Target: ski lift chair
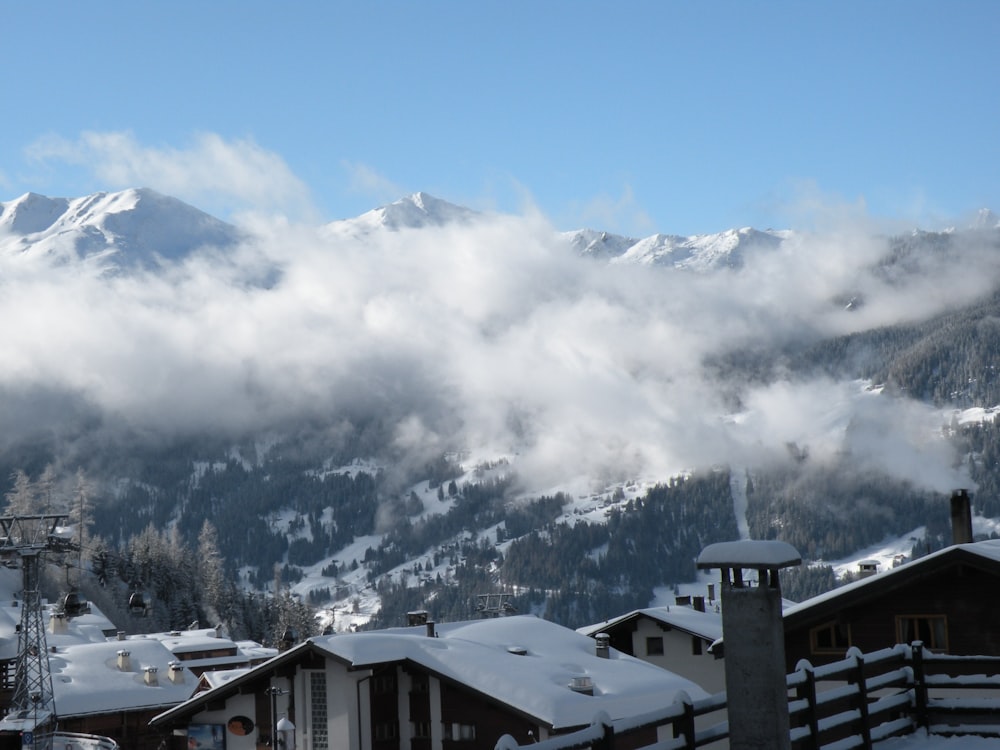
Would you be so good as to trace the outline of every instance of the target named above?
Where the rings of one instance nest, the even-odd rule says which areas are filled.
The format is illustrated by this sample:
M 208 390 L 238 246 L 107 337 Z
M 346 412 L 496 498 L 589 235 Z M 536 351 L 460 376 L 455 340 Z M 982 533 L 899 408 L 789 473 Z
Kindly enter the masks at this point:
M 128 603 L 128 608 L 131 614 L 138 617 L 144 617 L 148 612 L 149 605 L 141 591 L 135 591 L 130 595 Z
M 62 610 L 65 615 L 70 618 L 78 616 L 85 613 L 86 608 L 85 604 L 81 599 L 79 595 L 76 591 L 69 591 L 62 600 Z

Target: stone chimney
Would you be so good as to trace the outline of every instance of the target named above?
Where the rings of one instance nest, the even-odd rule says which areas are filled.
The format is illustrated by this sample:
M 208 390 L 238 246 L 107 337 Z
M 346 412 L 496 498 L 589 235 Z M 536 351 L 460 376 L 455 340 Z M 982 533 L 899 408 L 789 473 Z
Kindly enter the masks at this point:
M 126 650 L 119 650 L 117 653 L 117 666 L 120 671 L 125 672 L 131 671 L 131 667 L 130 652 Z
M 60 612 L 52 614 L 50 622 L 50 630 L 52 634 L 60 635 L 68 633 L 68 623 L 66 615 Z
M 779 541 L 745 540 L 711 544 L 701 551 L 696 563 L 698 570 L 721 569 L 722 622 L 725 652 L 725 677 L 731 750 L 791 750 L 788 695 L 785 671 L 785 651 L 779 569 L 801 564 L 801 557 L 791 545 Z M 754 586 L 742 576 L 744 570 L 757 571 L 758 585 Z
M 179 661 L 172 661 L 169 663 L 168 674 L 168 678 L 172 684 L 184 684 L 184 667 Z
M 967 489 L 956 489 L 951 496 L 951 509 L 952 541 L 954 545 L 969 543 L 973 541 L 971 505 Z
M 596 655 L 601 658 L 609 658 L 610 652 L 610 636 L 606 633 L 598 633 L 595 637 L 596 644 L 595 651 Z
M 157 679 L 158 668 L 154 666 L 148 666 L 143 669 L 144 675 L 144 683 L 149 686 L 158 686 L 158 677 Z

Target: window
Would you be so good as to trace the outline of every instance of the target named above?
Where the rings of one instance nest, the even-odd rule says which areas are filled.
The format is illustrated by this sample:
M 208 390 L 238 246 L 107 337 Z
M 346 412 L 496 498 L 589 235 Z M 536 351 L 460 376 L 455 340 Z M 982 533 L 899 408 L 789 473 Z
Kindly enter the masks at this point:
M 326 673 L 321 671 L 313 671 L 309 673 L 309 720 L 312 731 L 312 750 L 326 750 L 329 746 L 329 738 L 327 702 L 327 686 Z
M 664 652 L 663 641 L 662 637 L 656 636 L 658 637 L 646 637 L 646 655 L 662 655 Z
M 396 677 L 394 673 L 380 674 L 372 678 L 372 692 L 376 694 L 396 693 Z
M 397 723 L 393 721 L 388 722 L 380 722 L 375 724 L 374 729 L 374 737 L 375 741 L 384 741 L 396 739 L 398 735 Z
M 703 643 L 701 638 L 692 634 L 691 638 L 692 648 L 692 655 L 700 656 L 703 652 Z
M 412 723 L 412 737 L 418 739 L 431 739 L 431 727 L 430 722 L 424 721 L 416 721 Z
M 476 728 L 474 724 L 451 723 L 445 723 L 443 726 L 443 739 L 457 741 L 473 741 L 476 737 Z
M 425 693 L 429 692 L 429 678 L 427 674 L 418 673 L 411 675 L 411 682 L 410 691 L 413 693 Z
M 850 625 L 831 621 L 810 630 L 810 648 L 812 654 L 843 654 L 851 645 L 851 636 Z
M 947 620 L 945 615 L 907 615 L 896 617 L 896 624 L 897 642 L 906 644 L 919 640 L 930 650 L 947 652 L 948 648 Z

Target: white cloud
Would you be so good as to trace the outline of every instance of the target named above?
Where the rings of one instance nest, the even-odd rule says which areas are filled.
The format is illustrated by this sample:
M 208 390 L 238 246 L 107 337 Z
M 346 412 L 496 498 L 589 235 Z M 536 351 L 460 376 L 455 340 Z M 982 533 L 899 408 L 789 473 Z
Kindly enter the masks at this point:
M 110 424 L 124 423 L 147 434 L 227 429 L 234 434 L 321 419 L 335 425 L 337 434 L 381 428 L 386 445 L 419 461 L 429 448 L 488 448 L 518 452 L 522 471 L 543 488 L 576 476 L 660 475 L 726 462 L 787 458 L 789 442 L 808 450 L 817 459 L 856 449 L 895 471 L 937 481 L 947 460 L 924 438 L 934 418 L 909 402 L 862 394 L 855 385 L 824 380 L 780 382 L 766 386 L 721 382 L 705 362 L 735 346 L 762 347 L 794 338 L 813 339 L 857 325 L 915 319 L 950 304 L 945 292 L 930 296 L 924 284 L 881 281 L 866 270 L 885 244 L 845 227 L 828 235 L 811 235 L 749 263 L 742 271 L 701 276 L 655 268 L 603 264 L 575 256 L 543 217 L 486 216 L 468 225 L 372 234 L 360 241 L 284 222 L 256 223 L 257 238 L 231 255 L 199 256 L 158 275 L 104 276 L 71 268 L 40 268 L 0 258 L 0 319 L 20 321 L 3 332 L 0 388 L 11 394 L 33 394 L 40 388 L 71 395 Z M 935 269 L 951 289 L 997 276 L 995 265 L 956 266 Z M 848 315 L 831 302 L 831 295 L 858 286 L 872 298 L 868 307 Z M 875 403 L 890 434 L 878 436 L 869 415 Z M 747 411 L 734 417 L 728 396 L 738 389 Z M 268 264 L 276 270 L 271 286 L 253 284 Z M 16 432 L 4 412 L 6 437 Z
M 369 165 L 355 162 L 343 161 L 342 166 L 348 175 L 348 183 L 351 191 L 368 197 L 377 203 L 388 203 L 396 200 L 408 192 Z
M 642 207 L 637 203 L 631 186 L 625 184 L 619 196 L 604 194 L 593 197 L 580 206 L 577 212 L 577 220 L 573 225 L 600 229 L 628 235 L 642 237 L 655 231 L 653 221 Z
M 227 140 L 214 133 L 198 133 L 187 148 L 160 148 L 142 144 L 130 132 L 84 132 L 75 141 L 52 135 L 37 140 L 26 149 L 28 157 L 39 162 L 60 161 L 88 168 L 108 189 L 149 187 L 210 209 L 222 205 L 228 213 L 248 210 L 269 213 L 282 212 L 299 219 L 312 217 L 311 197 L 305 184 L 295 176 L 281 157 L 263 148 L 249 138 Z

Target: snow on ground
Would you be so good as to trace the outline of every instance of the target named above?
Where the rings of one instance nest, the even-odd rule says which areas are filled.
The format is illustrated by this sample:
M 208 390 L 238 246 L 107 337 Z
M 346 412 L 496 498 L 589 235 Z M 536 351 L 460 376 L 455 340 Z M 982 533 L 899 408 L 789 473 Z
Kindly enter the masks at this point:
M 960 425 L 995 421 L 997 414 L 1000 413 L 1000 406 L 997 406 L 988 408 L 978 407 L 962 410 L 955 410 L 953 414 Z
M 291 588 L 295 594 L 305 597 L 313 590 L 330 588 L 347 594 L 338 598 L 320 615 L 324 626 L 332 626 L 338 631 L 354 628 L 370 619 L 380 609 L 380 601 L 363 565 L 365 550 L 380 547 L 383 535 L 363 536 L 330 557 L 304 570 L 304 578 Z M 671 478 L 649 476 L 607 486 L 598 486 L 590 477 L 579 477 L 556 486 L 522 492 L 516 500 L 528 500 L 561 493 L 568 499 L 555 522 L 572 526 L 578 522 L 603 523 L 614 509 L 645 495 L 650 488 Z M 811 563 L 831 565 L 838 579 L 858 573 L 860 562 L 873 563 L 879 572 L 888 570 L 904 561 L 924 540 L 926 528 L 918 527 L 900 536 L 859 551 L 843 559 Z M 464 533 L 437 549 L 428 549 L 419 557 L 385 573 L 386 579 L 416 587 L 426 578 L 447 580 L 454 575 L 454 566 L 446 545 L 485 538 L 495 543 L 498 525 L 473 535 Z M 454 480 L 458 486 L 498 479 L 515 470 L 518 457 L 517 452 L 481 449 L 450 455 L 450 459 L 462 467 L 464 473 Z M 656 588 L 650 606 L 673 605 L 676 596 L 708 596 L 708 586 L 712 584 L 718 597 L 718 573 L 699 571 L 694 581 Z M 423 508 L 411 518 L 418 521 L 449 512 L 456 502 L 446 491 L 440 500 L 437 490 L 425 480 L 400 493 L 404 503 L 416 495 Z M 746 517 L 745 468 L 733 466 L 732 496 L 740 539 L 750 539 L 750 532 Z M 942 411 L 942 424 L 967 424 L 994 420 L 1000 411 L 998 407 Z M 345 466 L 327 465 L 316 475 L 376 473 L 384 468 L 372 461 L 357 459 Z M 976 535 L 1000 534 L 1000 521 L 975 515 L 972 526 Z M 355 570 L 348 570 L 335 579 L 321 574 L 334 560 L 349 568 L 355 560 L 358 564 Z M 274 515 L 276 525 L 287 527 L 295 520 L 294 513 Z M 877 393 L 880 388 L 862 381 L 860 385 L 866 392 Z M 504 553 L 512 540 L 496 545 Z M 437 566 L 433 561 L 435 552 L 440 552 Z M 597 557 L 602 550 L 596 549 L 589 554 Z M 730 415 L 737 422 L 742 415 Z
M 846 574 L 857 574 L 862 561 L 867 562 L 874 562 L 877 566 L 877 572 L 883 572 L 899 565 L 909 557 L 914 547 L 923 542 L 926 532 L 926 528 L 921 526 L 899 537 L 886 540 L 882 543 L 861 550 L 846 558 L 834 561 L 818 561 L 814 564 L 827 564 L 832 567 L 838 580 L 842 580 Z

